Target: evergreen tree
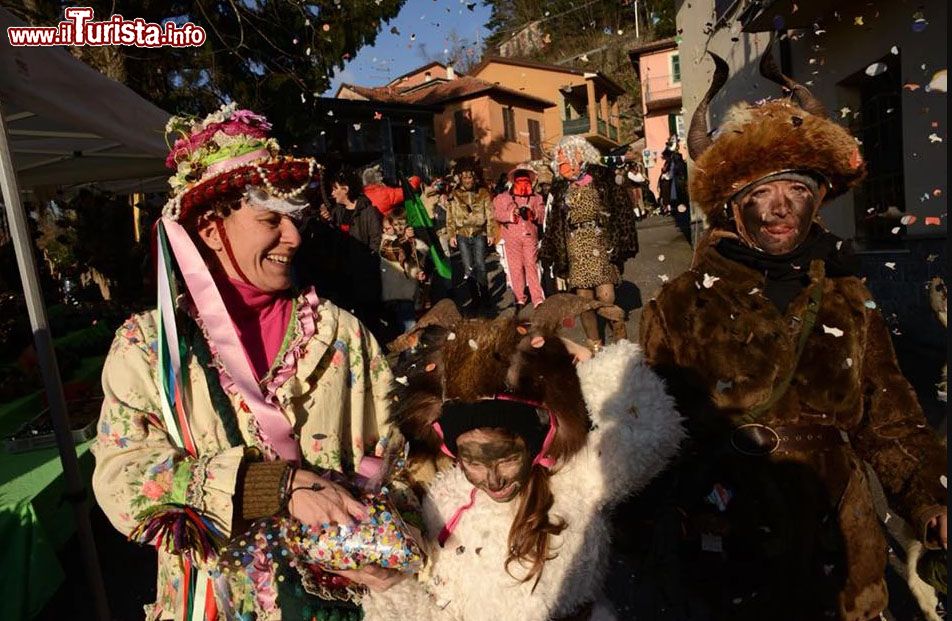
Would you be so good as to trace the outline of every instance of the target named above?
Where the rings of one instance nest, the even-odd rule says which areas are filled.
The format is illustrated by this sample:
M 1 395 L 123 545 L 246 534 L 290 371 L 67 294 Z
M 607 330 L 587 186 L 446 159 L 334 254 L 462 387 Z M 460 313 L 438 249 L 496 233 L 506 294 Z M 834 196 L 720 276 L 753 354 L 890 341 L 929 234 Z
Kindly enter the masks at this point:
M 170 113 L 204 114 L 230 100 L 269 116 L 278 138 L 290 146 L 294 138 L 308 133 L 314 98 L 327 89 L 334 70 L 343 68 L 344 62 L 365 45 L 372 45 L 383 24 L 395 17 L 406 0 L 86 0 L 81 4 L 94 8 L 94 19 L 101 22 L 118 13 L 127 19 L 142 18 L 148 22 L 190 22 L 204 28 L 208 39 L 202 47 L 176 48 L 140 48 L 124 46 L 73 47 L 70 52 L 103 73 L 122 82 Z M 33 25 L 53 25 L 64 19 L 64 9 L 77 3 L 63 0 L 22 0 L 10 9 L 20 17 Z

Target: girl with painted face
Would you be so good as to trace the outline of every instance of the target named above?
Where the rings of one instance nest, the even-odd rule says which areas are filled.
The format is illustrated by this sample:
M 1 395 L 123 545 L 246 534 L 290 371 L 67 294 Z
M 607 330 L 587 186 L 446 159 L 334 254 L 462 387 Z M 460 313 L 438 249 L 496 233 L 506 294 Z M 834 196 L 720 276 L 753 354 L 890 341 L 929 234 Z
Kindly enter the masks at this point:
M 371 463 L 376 443 L 386 432 L 387 405 L 385 395 L 391 376 L 377 344 L 355 318 L 319 296 L 315 289 L 292 290 L 291 263 L 301 242 L 297 226 L 308 204 L 300 197 L 321 171 L 315 160 L 282 156 L 265 117 L 228 105 L 203 119 L 173 117 L 167 128 L 176 138 L 166 164 L 174 170 L 170 197 L 156 230 L 159 308 L 132 316 L 118 331 L 103 369 L 104 402 L 93 452 L 97 460 L 92 483 L 98 503 L 117 529 L 136 541 L 158 547 L 158 600 L 146 610 L 148 619 L 300 618 L 303 608 L 344 619 L 360 618 L 359 606 L 323 598 L 301 586 L 323 579 L 290 558 L 263 553 L 244 571 L 223 572 L 216 553 L 227 539 L 240 538 L 249 521 L 281 514 L 313 527 L 326 523 L 349 524 L 364 519 L 367 509 L 331 476 L 351 476 L 359 465 Z M 384 589 L 400 578 L 396 573 L 377 566 L 334 578 Z
M 635 214 L 629 196 L 614 180 L 614 174 L 599 164 L 601 159 L 597 150 L 581 136 L 564 136 L 553 152 L 553 170 L 558 175 L 552 186 L 552 207 L 546 220 L 540 255 L 544 269 L 550 269 L 554 277 L 563 279 L 580 296 L 607 304 L 614 304 L 615 287 L 620 283 L 625 261 L 637 253 L 638 247 Z M 592 313 L 585 313 L 581 319 L 590 348 L 597 350 L 603 345 L 596 316 Z M 613 338 L 617 340 L 628 337 L 624 320 L 612 323 Z
M 393 344 L 394 349 L 406 348 L 396 369 L 392 422 L 402 435 L 391 437 L 390 446 L 409 442 L 408 476 L 411 486 L 422 490 L 423 520 L 431 565 L 419 583 L 408 580 L 385 593 L 373 593 L 363 602 L 368 621 L 406 619 L 436 620 L 511 619 L 538 621 L 611 613 L 611 605 L 601 592 L 612 554 L 606 517 L 615 504 L 647 483 L 673 456 L 683 436 L 679 418 L 661 383 L 642 362 L 640 348 L 624 340 L 595 353 L 557 335 L 563 321 L 582 312 L 598 312 L 611 319 L 621 317 L 621 309 L 568 294 L 555 294 L 535 309 L 530 324 L 507 314 L 493 320 L 463 320 L 449 299 L 438 304 L 411 333 Z

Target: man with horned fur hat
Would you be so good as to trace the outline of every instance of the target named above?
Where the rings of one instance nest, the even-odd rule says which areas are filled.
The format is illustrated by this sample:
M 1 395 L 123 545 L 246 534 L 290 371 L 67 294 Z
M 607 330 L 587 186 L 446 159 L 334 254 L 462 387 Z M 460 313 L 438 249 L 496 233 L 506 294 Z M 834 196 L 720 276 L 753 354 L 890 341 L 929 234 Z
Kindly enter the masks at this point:
M 624 339 L 596 353 L 556 335 L 561 322 L 587 311 L 597 311 L 611 321 L 621 317 L 621 308 L 567 294 L 556 294 L 538 306 L 527 324 L 508 313 L 495 319 L 462 320 L 450 301 L 444 300 L 421 320 L 422 327 L 396 344 L 410 348 L 396 368 L 391 422 L 410 443 L 410 470 L 443 454 L 441 470 L 427 483 L 423 497 L 423 522 L 432 562 L 422 582 L 407 581 L 385 593 L 370 593 L 363 603 L 367 620 L 427 619 L 446 620 L 511 619 L 538 621 L 571 618 L 611 619 L 615 616 L 601 592 L 611 551 L 607 514 L 621 499 L 643 487 L 671 459 L 684 435 L 679 418 L 661 380 L 644 364 L 640 348 Z
M 688 459 L 657 487 L 653 510 L 673 503 L 683 516 L 680 583 L 709 608 L 713 619 L 839 619 L 858 621 L 878 618 L 888 603 L 883 577 L 887 550 L 874 510 L 863 460 L 873 467 L 893 508 L 913 524 L 928 547 L 946 547 L 945 452 L 928 426 L 911 387 L 899 370 L 886 324 L 861 279 L 855 275 L 846 244 L 824 229 L 817 216 L 823 201 L 860 183 L 866 170 L 856 142 L 845 129 L 830 120 L 808 90 L 780 73 L 767 49 L 760 71 L 792 92 L 792 97 L 732 108 L 714 141 L 706 130 L 707 105 L 727 77 L 727 64 L 715 54 L 715 81 L 695 113 L 688 140 L 695 166 L 690 191 L 712 226 L 697 250 L 691 270 L 668 283 L 646 307 L 640 327 L 647 360 L 666 379 L 687 418 L 692 440 Z

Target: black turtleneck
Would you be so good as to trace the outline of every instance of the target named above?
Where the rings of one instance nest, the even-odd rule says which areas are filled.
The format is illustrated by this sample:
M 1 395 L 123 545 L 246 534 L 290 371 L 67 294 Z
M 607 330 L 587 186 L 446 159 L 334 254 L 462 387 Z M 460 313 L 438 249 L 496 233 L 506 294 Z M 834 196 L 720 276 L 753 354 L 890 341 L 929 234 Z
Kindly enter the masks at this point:
M 724 257 L 742 264 L 765 276 L 765 296 L 772 301 L 781 313 L 785 312 L 789 304 L 809 283 L 809 265 L 814 260 L 822 260 L 825 265 L 826 275 L 832 277 L 856 276 L 860 264 L 852 251 L 851 244 L 813 224 L 807 237 L 797 248 L 786 254 L 772 255 L 751 247 L 739 239 L 723 238 L 715 246 L 716 251 Z

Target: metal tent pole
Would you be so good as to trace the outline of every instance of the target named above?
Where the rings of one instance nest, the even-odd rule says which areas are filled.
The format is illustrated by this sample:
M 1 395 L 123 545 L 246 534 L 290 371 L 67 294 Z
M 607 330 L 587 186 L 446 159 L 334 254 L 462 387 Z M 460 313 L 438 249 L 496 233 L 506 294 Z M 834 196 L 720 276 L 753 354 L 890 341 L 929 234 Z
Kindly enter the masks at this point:
M 42 295 L 30 232 L 21 201 L 9 144 L 2 102 L 0 100 L 0 182 L 11 236 L 15 251 L 51 417 L 64 474 L 66 491 L 64 497 L 73 507 L 79 541 L 89 588 L 95 605 L 96 618 L 102 621 L 110 621 L 109 609 L 89 517 L 87 488 L 81 479 L 75 447 L 71 434 L 62 385 Z

